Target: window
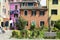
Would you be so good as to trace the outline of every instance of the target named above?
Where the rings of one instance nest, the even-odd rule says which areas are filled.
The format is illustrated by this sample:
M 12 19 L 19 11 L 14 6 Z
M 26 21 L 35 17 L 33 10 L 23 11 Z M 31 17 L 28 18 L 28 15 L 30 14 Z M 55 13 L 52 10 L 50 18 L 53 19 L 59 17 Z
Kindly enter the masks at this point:
M 24 4 L 23 2 L 22 6 L 26 5 Z
M 33 3 L 28 3 L 28 6 L 33 6 Z
M 15 9 L 17 9 L 18 5 L 15 5 Z
M 18 2 L 21 0 L 16 0 Z
M 52 0 L 52 4 L 58 4 L 58 0 Z
M 4 0 L 5 2 L 7 1 L 5 0 Z
M 27 4 L 26 3 L 22 3 L 21 6 L 27 6 Z
M 32 16 L 36 16 L 36 11 L 34 10 L 32 10 Z
M 6 9 L 4 7 L 3 12 L 6 13 Z
M 36 25 L 36 22 L 33 20 L 31 24 L 32 25 Z
M 11 16 L 10 19 L 11 21 Z
M 10 23 L 10 28 L 12 28 L 12 23 Z
M 4 27 L 4 22 L 1 22 L 1 26 Z
M 3 0 L 3 3 L 7 2 L 5 1 L 7 0 Z
M 18 14 L 14 14 L 14 17 L 18 17 Z
M 8 2 L 13 2 L 15 0 L 8 0 Z
M 57 22 L 55 21 L 51 21 L 51 26 L 55 26 L 53 25 Z
M 10 2 L 10 0 L 7 1 Z
M 54 15 L 54 14 L 57 15 L 57 10 L 51 10 L 51 14 Z
M 25 10 L 24 13 L 25 16 L 27 16 L 27 10 Z
M 40 26 L 44 26 L 44 21 L 40 21 Z
M 12 1 L 14 0 L 10 0 Z
M 44 16 L 43 15 L 45 14 L 44 11 L 40 11 L 40 15 Z
M 28 26 L 28 20 L 26 25 Z
M 14 12 L 15 11 L 10 11 L 10 15 L 12 15 Z
M 8 26 L 9 24 L 9 22 L 7 20 L 5 23 L 5 26 Z

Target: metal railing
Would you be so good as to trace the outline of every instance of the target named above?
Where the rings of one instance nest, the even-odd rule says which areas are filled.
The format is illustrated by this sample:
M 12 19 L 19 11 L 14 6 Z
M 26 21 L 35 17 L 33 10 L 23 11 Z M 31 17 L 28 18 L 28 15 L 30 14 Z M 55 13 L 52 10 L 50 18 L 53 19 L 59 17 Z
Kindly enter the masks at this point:
M 40 9 L 42 7 L 40 6 L 21 6 L 20 10 L 21 9 Z
M 38 1 L 36 0 L 21 0 L 24 1 Z
M 9 3 L 18 2 L 20 2 L 20 0 L 12 0 L 14 1 L 8 0 Z
M 37 0 L 22 0 L 22 2 L 37 2 Z
M 23 1 L 21 2 L 26 1 L 24 2 L 29 1 L 36 2 L 38 0 L 12 0 L 14 1 L 8 0 L 10 2 L 18 2 Z
M 11 13 L 9 14 L 18 14 L 19 12 L 19 10 L 14 10 L 9 12 Z

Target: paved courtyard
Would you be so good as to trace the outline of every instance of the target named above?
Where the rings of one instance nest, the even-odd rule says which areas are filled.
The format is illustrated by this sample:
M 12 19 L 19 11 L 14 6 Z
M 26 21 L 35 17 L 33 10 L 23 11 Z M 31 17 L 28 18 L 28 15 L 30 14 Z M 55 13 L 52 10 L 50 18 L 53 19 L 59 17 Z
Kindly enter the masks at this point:
M 18 40 L 20 39 L 10 38 L 12 31 L 13 30 L 6 30 L 4 34 L 3 32 L 2 35 L 0 32 L 0 40 Z

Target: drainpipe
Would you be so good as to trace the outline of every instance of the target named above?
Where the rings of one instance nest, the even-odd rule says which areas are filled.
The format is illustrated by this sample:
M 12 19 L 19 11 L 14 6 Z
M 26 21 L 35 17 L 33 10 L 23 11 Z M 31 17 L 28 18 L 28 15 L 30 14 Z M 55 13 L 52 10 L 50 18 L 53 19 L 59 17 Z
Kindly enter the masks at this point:
M 51 15 L 49 18 L 49 22 L 48 20 L 49 24 L 49 32 L 51 32 Z
M 51 16 L 49 14 L 49 0 L 48 1 L 48 6 L 47 4 L 48 8 L 48 18 L 49 16 L 48 20 L 48 24 L 49 26 L 48 31 L 51 32 Z

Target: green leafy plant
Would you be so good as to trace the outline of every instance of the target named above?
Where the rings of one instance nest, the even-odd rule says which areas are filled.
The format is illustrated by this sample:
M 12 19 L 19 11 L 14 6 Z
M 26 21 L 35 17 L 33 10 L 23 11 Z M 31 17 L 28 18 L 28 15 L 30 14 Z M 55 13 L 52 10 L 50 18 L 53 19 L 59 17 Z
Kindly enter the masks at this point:
M 56 36 L 57 34 L 56 38 L 60 39 L 60 32 L 56 32 Z
M 34 39 L 37 38 L 44 38 L 44 31 L 47 31 L 45 29 L 47 28 L 43 28 L 41 31 L 40 28 L 37 28 L 34 26 L 35 27 L 31 26 L 34 27 L 30 30 L 20 30 L 17 32 L 18 31 L 13 31 L 12 34 L 13 37 L 22 39 L 25 38 L 33 39 L 34 37 Z M 43 29 L 44 29 L 44 30 L 43 31 Z
M 34 30 L 36 25 L 35 26 L 35 22 L 32 22 L 30 28 L 30 30 Z
M 50 29 L 53 31 L 51 32 L 55 32 L 58 31 L 58 28 L 54 27 Z
M 39 31 L 39 38 L 44 38 L 44 31 L 42 30 L 43 31 Z
M 18 30 L 23 30 L 27 24 L 27 21 L 21 17 L 18 19 L 18 23 L 17 21 L 16 25 L 18 28 Z
M 27 38 L 27 30 L 21 30 L 21 34 L 20 32 L 21 38 Z
M 54 25 L 54 27 L 58 28 L 60 31 L 60 20 L 58 20 Z
M 44 36 L 44 31 L 36 30 L 23 30 L 17 31 L 19 30 L 14 30 L 12 33 L 12 37 L 17 38 L 21 38 L 19 39 L 27 38 L 32 39 L 35 38 L 33 39 L 38 38 L 43 38 Z
M 42 30 L 46 32 L 48 31 L 48 27 L 44 26 Z
M 12 33 L 12 37 L 19 38 L 20 36 L 20 31 L 16 30 L 15 29 Z

